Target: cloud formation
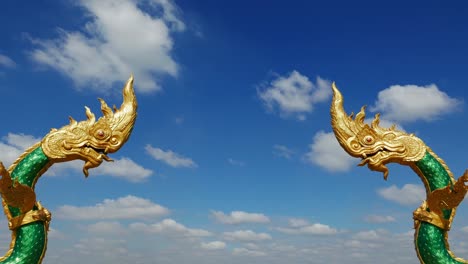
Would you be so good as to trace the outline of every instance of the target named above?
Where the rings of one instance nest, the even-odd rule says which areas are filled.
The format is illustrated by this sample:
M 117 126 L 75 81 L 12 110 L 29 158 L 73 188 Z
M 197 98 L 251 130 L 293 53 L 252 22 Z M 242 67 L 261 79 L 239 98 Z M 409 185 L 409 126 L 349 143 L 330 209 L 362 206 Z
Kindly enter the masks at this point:
M 79 206 L 67 205 L 61 206 L 57 209 L 55 214 L 59 218 L 65 219 L 82 220 L 105 219 L 145 219 L 159 217 L 169 214 L 169 210 L 162 206 L 154 203 L 147 199 L 142 198 L 130 195 L 116 199 L 105 199 L 104 201 L 93 206 Z
M 317 165 L 329 171 L 335 172 L 339 172 L 348 171 L 351 167 L 357 163 L 357 159 L 350 156 L 345 152 L 339 144 L 333 132 L 327 133 L 319 130 L 314 136 L 312 144 L 309 145 L 310 151 L 306 153 L 304 157 L 307 162 L 313 164 Z
M 232 224 L 253 223 L 269 223 L 270 219 L 266 216 L 264 214 L 256 213 L 249 213 L 241 211 L 233 211 L 228 215 L 220 211 L 212 211 L 212 215 L 215 219 L 221 223 L 226 224 Z
M 16 68 L 17 65 L 16 64 L 12 59 L 7 56 L 0 54 L 0 66 L 8 68 Z
M 338 233 L 338 230 L 327 225 L 319 223 L 315 223 L 311 224 L 306 219 L 291 218 L 288 222 L 289 222 L 289 227 L 279 227 L 275 229 L 282 233 L 293 235 L 333 235 Z
M 375 112 L 378 111 L 382 112 L 382 117 L 391 120 L 399 122 L 410 122 L 418 120 L 431 121 L 438 118 L 443 115 L 455 111 L 462 103 L 460 100 L 449 96 L 438 88 L 435 84 L 425 86 L 409 85 L 393 85 L 379 92 L 377 100 L 371 110 Z
M 378 189 L 377 193 L 382 197 L 387 200 L 395 202 L 404 205 L 419 205 L 425 198 L 426 193 L 424 187 L 421 185 L 409 184 L 405 184 L 401 189 L 394 185 L 387 188 Z
M 179 223 L 172 219 L 166 219 L 154 224 L 136 223 L 132 223 L 129 227 L 131 230 L 144 232 L 159 233 L 165 234 L 171 236 L 196 237 L 203 237 L 212 236 L 211 232 L 201 229 L 197 229 L 189 228 Z
M 305 76 L 294 70 L 287 76 L 279 76 L 275 79 L 271 81 L 266 89 L 258 89 L 258 95 L 269 111 L 275 111 L 279 112 L 280 116 L 285 117 L 293 116 L 299 120 L 306 120 L 306 114 L 313 112 L 314 104 L 327 100 L 331 95 L 331 91 L 330 87 L 331 83 L 327 80 L 317 77 L 315 84 L 311 82 L 307 76 Z
M 114 82 L 124 82 L 133 71 L 137 81 L 135 86 L 138 91 L 145 92 L 157 91 L 161 89 L 160 84 L 154 80 L 154 75 L 160 77 L 167 74 L 173 76 L 177 76 L 179 68 L 171 54 L 174 45 L 171 33 L 183 31 L 185 27 L 184 23 L 179 17 L 178 7 L 170 0 L 80 0 L 75 3 L 85 10 L 85 18 L 89 19 L 80 31 L 68 31 L 60 28 L 58 38 L 50 40 L 32 39 L 37 48 L 30 52 L 31 58 L 40 64 L 45 65 L 58 71 L 71 78 L 79 89 L 91 89 L 98 91 L 110 89 Z M 140 8 L 145 5 L 145 9 Z
M 156 160 L 161 161 L 172 167 L 178 168 L 181 167 L 186 167 L 193 168 L 198 166 L 192 159 L 184 157 L 170 150 L 165 151 L 159 148 L 155 148 L 148 144 L 145 148 L 148 154 Z
M 266 233 L 257 233 L 251 230 L 237 230 L 239 231 L 228 232 L 224 232 L 223 236 L 226 240 L 233 241 L 241 241 L 245 242 L 254 241 L 261 241 L 270 240 L 272 239 L 271 235 L 270 235 Z

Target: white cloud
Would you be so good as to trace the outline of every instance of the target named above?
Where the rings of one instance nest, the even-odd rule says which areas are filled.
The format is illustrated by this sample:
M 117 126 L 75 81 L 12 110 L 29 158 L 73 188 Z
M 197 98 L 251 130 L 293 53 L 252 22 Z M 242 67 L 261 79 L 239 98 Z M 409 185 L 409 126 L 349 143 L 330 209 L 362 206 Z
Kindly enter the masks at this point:
M 137 164 L 129 158 L 123 157 L 119 159 L 114 159 L 114 162 L 103 162 L 99 167 L 90 169 L 90 177 L 97 176 L 109 176 L 123 179 L 134 183 L 143 182 L 153 174 L 153 171 L 145 168 Z M 72 171 L 76 173 L 82 173 L 83 161 L 79 160 L 69 161 L 70 162 L 58 163 L 56 164 L 48 170 L 45 174 L 47 176 L 59 176 L 64 174 L 68 171 Z
M 114 257 L 117 260 L 123 256 L 127 256 L 129 252 L 126 246 L 126 241 L 121 239 L 114 239 L 94 237 L 92 238 L 83 238 L 77 243 L 73 245 L 73 250 L 78 251 L 82 255 L 89 255 L 96 252 L 100 252 L 101 255 L 110 256 Z
M 207 250 L 218 250 L 225 249 L 226 247 L 226 243 L 221 241 L 211 241 L 213 242 L 203 243 L 201 244 L 201 248 Z
M 231 159 L 233 158 L 228 158 L 229 165 L 230 164 L 234 166 L 241 166 L 239 167 L 245 166 L 245 162 L 237 160 Z
M 331 95 L 330 82 L 319 77 L 316 80 L 316 84 L 313 84 L 308 77 L 301 75 L 298 71 L 294 71 L 288 76 L 279 76 L 269 84 L 267 88 L 262 91 L 258 89 L 258 95 L 270 111 L 273 111 L 276 107 L 282 117 L 294 116 L 299 120 L 305 120 L 307 114 L 313 111 L 313 107 L 315 103 L 322 102 L 328 99 Z
M 2 66 L 8 68 L 14 68 L 16 67 L 16 63 L 10 58 L 4 55 L 0 54 L 0 66 Z
M 420 185 L 410 184 L 405 184 L 401 189 L 394 185 L 387 188 L 380 189 L 376 192 L 385 199 L 396 202 L 403 205 L 416 205 L 421 203 L 425 198 L 426 193 L 424 187 Z
M 292 227 L 296 228 L 297 227 L 303 227 L 309 225 L 309 222 L 307 220 L 298 218 L 292 218 L 288 220 L 289 226 Z
M 290 159 L 295 152 L 287 147 L 283 145 L 281 145 L 277 144 L 273 146 L 274 151 L 272 152 L 276 155 L 280 157 L 287 158 L 285 159 Z
M 363 231 L 356 233 L 354 236 L 353 235 L 354 239 L 363 240 L 379 240 L 381 237 L 379 233 L 375 230 L 369 230 L 367 231 Z
M 0 162 L 1 160 L 4 164 L 6 168 L 13 163 L 24 151 L 33 145 L 41 140 L 30 135 L 20 134 L 8 133 L 7 136 L 2 137 L 2 142 L 0 142 Z
M 108 175 L 113 177 L 122 178 L 129 181 L 134 182 L 142 182 L 148 178 L 152 175 L 153 171 L 145 168 L 137 164 L 132 160 L 123 156 L 122 158 L 114 160 L 114 162 L 107 162 L 102 164 L 97 168 L 93 170 L 90 170 L 90 174 L 99 175 Z
M 86 229 L 87 229 L 87 231 L 93 234 L 100 234 L 119 235 L 126 234 L 127 232 L 122 224 L 116 221 L 101 221 L 96 223 L 88 225 Z
M 49 227 L 48 236 L 49 239 L 55 239 L 62 240 L 66 238 L 65 234 L 58 230 L 53 228 Z
M 369 215 L 364 218 L 366 222 L 373 223 L 382 223 L 395 222 L 396 220 L 395 218 L 391 216 L 373 215 Z
M 197 167 L 197 165 L 192 159 L 184 157 L 170 150 L 165 151 L 159 148 L 154 148 L 150 145 L 147 145 L 145 148 L 148 154 L 155 159 L 163 162 L 171 166 L 176 168 L 181 167 Z
M 381 111 L 383 118 L 400 122 L 409 122 L 421 119 L 426 121 L 430 121 L 439 118 L 441 115 L 452 112 L 458 108 L 462 102 L 460 100 L 450 97 L 444 92 L 439 90 L 435 84 L 425 86 L 409 85 L 402 86 L 400 85 L 394 85 L 379 92 L 377 101 L 375 102 L 375 106 L 371 108 L 371 111 Z
M 224 224 L 231 224 L 252 223 L 266 223 L 271 222 L 269 218 L 263 214 L 257 213 L 249 213 L 241 211 L 233 211 L 228 215 L 220 211 L 212 211 L 212 214 L 216 220 Z
M 161 89 L 158 83 L 154 80 L 153 75 L 161 76 L 165 74 L 176 76 L 178 72 L 178 66 L 171 56 L 171 52 L 174 44 L 170 33 L 177 31 L 183 31 L 186 27 L 179 17 L 177 8 L 172 0 L 79 0 L 76 4 L 83 7 L 86 12 L 85 16 L 88 20 L 81 31 L 67 31 L 63 29 L 59 30 L 60 35 L 57 39 L 49 40 L 31 40 L 38 47 L 31 52 L 32 59 L 41 64 L 46 65 L 70 77 L 79 88 L 100 91 L 104 89 L 109 89 L 114 82 L 123 82 L 133 71 L 136 81 L 136 89 L 143 92 L 156 91 Z M 140 7 L 145 5 L 145 11 Z
M 266 233 L 256 233 L 251 230 L 237 230 L 239 231 L 228 232 L 224 232 L 223 236 L 226 240 L 235 241 L 261 241 L 270 240 L 272 239 L 271 235 L 270 235 Z
M 104 201 L 93 206 L 85 206 L 81 207 L 69 205 L 65 205 L 58 208 L 55 214 L 58 218 L 77 220 L 108 219 L 136 219 L 160 217 L 169 214 L 169 209 L 154 203 L 149 200 L 130 195 L 116 199 L 105 199 Z
M 203 237 L 212 236 L 211 232 L 201 229 L 195 229 L 189 228 L 179 223 L 172 219 L 165 219 L 160 222 L 153 224 L 149 225 L 144 223 L 134 223 L 130 224 L 130 229 L 136 231 L 156 233 L 160 233 L 165 234 L 171 236 L 196 237 Z
M 311 224 L 304 222 L 300 222 L 294 221 L 289 223 L 290 227 L 286 228 L 280 227 L 275 229 L 278 231 L 286 234 L 295 235 L 333 235 L 338 233 L 338 230 L 327 225 L 322 224 L 318 223 Z
M 234 247 L 233 252 L 234 255 L 243 256 L 258 257 L 265 256 L 268 255 L 264 252 L 263 251 L 251 250 L 244 248 L 235 248 Z
M 309 145 L 310 151 L 305 154 L 305 160 L 310 163 L 317 165 L 327 170 L 334 172 L 339 172 L 348 170 L 357 163 L 357 159 L 350 156 L 345 152 L 339 144 L 333 132 L 327 133 L 319 130 L 314 136 L 312 144 Z

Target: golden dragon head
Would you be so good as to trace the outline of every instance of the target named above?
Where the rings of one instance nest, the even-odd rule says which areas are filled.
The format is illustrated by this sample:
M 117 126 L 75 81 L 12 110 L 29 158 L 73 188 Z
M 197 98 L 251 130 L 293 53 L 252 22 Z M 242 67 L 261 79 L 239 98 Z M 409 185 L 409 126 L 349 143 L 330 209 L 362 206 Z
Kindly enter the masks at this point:
M 384 165 L 391 162 L 399 163 L 406 165 L 410 162 L 420 160 L 424 155 L 426 151 L 426 147 L 422 140 L 413 135 L 397 130 L 394 125 L 390 128 L 383 128 L 379 126 L 380 119 L 380 115 L 376 114 L 370 126 L 364 122 L 365 118 L 365 106 L 362 107 L 360 111 L 353 120 L 354 114 L 348 116 L 343 107 L 343 99 L 342 95 L 334 83 L 332 84 L 333 96 L 331 107 L 331 121 L 333 130 L 336 137 L 341 146 L 349 155 L 362 159 L 360 166 L 367 164 L 369 169 L 382 172 L 384 173 L 384 178 L 386 181 L 388 174 L 388 168 Z
M 87 120 L 78 122 L 70 117 L 70 124 L 58 129 L 52 129 L 51 132 L 44 137 L 41 143 L 42 148 L 47 157 L 55 162 L 60 162 L 78 159 L 85 161 L 83 172 L 88 177 L 88 169 L 97 167 L 101 164 L 103 160 L 112 161 L 106 154 L 113 153 L 119 150 L 128 139 L 132 131 L 136 117 L 137 103 L 135 93 L 133 87 L 133 76 L 131 76 L 123 89 L 123 102 L 119 110 L 114 106 L 112 110 L 103 99 L 99 99 L 103 116 L 96 121 L 95 116 L 88 107 L 85 107 L 86 111 Z

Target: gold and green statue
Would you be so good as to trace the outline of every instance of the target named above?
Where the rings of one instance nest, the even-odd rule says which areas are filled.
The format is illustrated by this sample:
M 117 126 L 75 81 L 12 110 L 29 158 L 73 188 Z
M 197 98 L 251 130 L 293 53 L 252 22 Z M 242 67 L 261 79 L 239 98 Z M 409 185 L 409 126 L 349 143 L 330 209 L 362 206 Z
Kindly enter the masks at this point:
M 379 126 L 379 114 L 377 114 L 370 125 L 365 123 L 365 106 L 360 111 L 356 116 L 347 114 L 343 107 L 343 97 L 333 82 L 333 96 L 331 108 L 331 121 L 334 133 L 342 148 L 350 155 L 361 159 L 360 167 L 367 164 L 369 169 L 383 173 L 385 179 L 387 179 L 388 173 L 387 163 L 397 163 L 410 167 L 420 178 L 424 184 L 427 196 L 421 206 L 415 210 L 413 215 L 415 231 L 414 241 L 417 255 L 421 263 L 428 264 L 438 264 L 467 263 L 467 261 L 457 257 L 450 251 L 447 238 L 457 207 L 467 194 L 468 170 L 457 181 L 443 160 L 436 155 L 421 139 L 412 134 L 408 134 L 393 127 L 387 129 Z
M 12 238 L 8 252 L 0 259 L 0 263 L 19 264 L 38 264 L 42 262 L 46 251 L 47 243 L 47 233 L 51 216 L 50 212 L 37 201 L 34 189 L 36 182 L 49 167 L 58 162 L 65 162 L 78 159 L 85 162 L 83 169 L 84 174 L 88 177 L 88 169 L 98 167 L 104 160 L 113 161 L 106 154 L 117 152 L 128 139 L 132 131 L 136 117 L 137 103 L 133 86 L 133 77 L 129 78 L 123 90 L 123 102 L 119 110 L 115 106 L 112 110 L 104 100 L 100 99 L 103 116 L 97 120 L 90 109 L 86 107 L 87 120 L 79 122 L 70 117 L 70 124 L 58 129 L 53 129 L 40 141 L 27 150 L 6 170 L 0 162 L 0 192 L 3 199 L 3 208 L 8 220 L 9 228 L 12 232 Z

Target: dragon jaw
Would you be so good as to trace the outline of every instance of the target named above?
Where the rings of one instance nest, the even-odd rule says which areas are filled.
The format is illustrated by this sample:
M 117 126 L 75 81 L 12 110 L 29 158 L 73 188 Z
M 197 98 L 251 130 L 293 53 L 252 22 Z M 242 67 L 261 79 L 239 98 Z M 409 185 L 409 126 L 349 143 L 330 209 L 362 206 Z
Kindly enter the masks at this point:
M 123 102 L 120 108 L 111 109 L 104 100 L 100 99 L 103 116 L 96 121 L 95 116 L 88 107 L 85 107 L 86 111 L 87 120 L 78 122 L 70 117 L 70 124 L 58 129 L 52 129 L 51 132 L 44 137 L 41 143 L 42 148 L 47 157 L 55 162 L 63 162 L 78 159 L 85 161 L 83 172 L 88 177 L 88 169 L 97 167 L 101 164 L 103 160 L 112 161 L 106 154 L 113 153 L 119 150 L 128 139 L 132 131 L 136 117 L 137 103 L 135 93 L 133 87 L 133 76 L 131 76 L 123 89 Z
M 379 114 L 376 115 L 370 126 L 364 123 L 365 115 L 365 107 L 362 107 L 360 111 L 353 120 L 353 114 L 348 116 L 343 107 L 343 99 L 342 95 L 334 83 L 332 84 L 333 96 L 331 108 L 331 122 L 334 133 L 338 141 L 344 150 L 350 155 L 361 159 L 359 166 L 363 166 L 367 164 L 369 169 L 376 171 L 383 172 L 385 180 L 388 176 L 388 169 L 385 164 L 393 162 L 401 164 L 407 164 L 422 159 L 426 151 L 426 147 L 422 140 L 413 135 L 398 130 L 393 126 L 387 129 L 379 126 L 380 118 Z

